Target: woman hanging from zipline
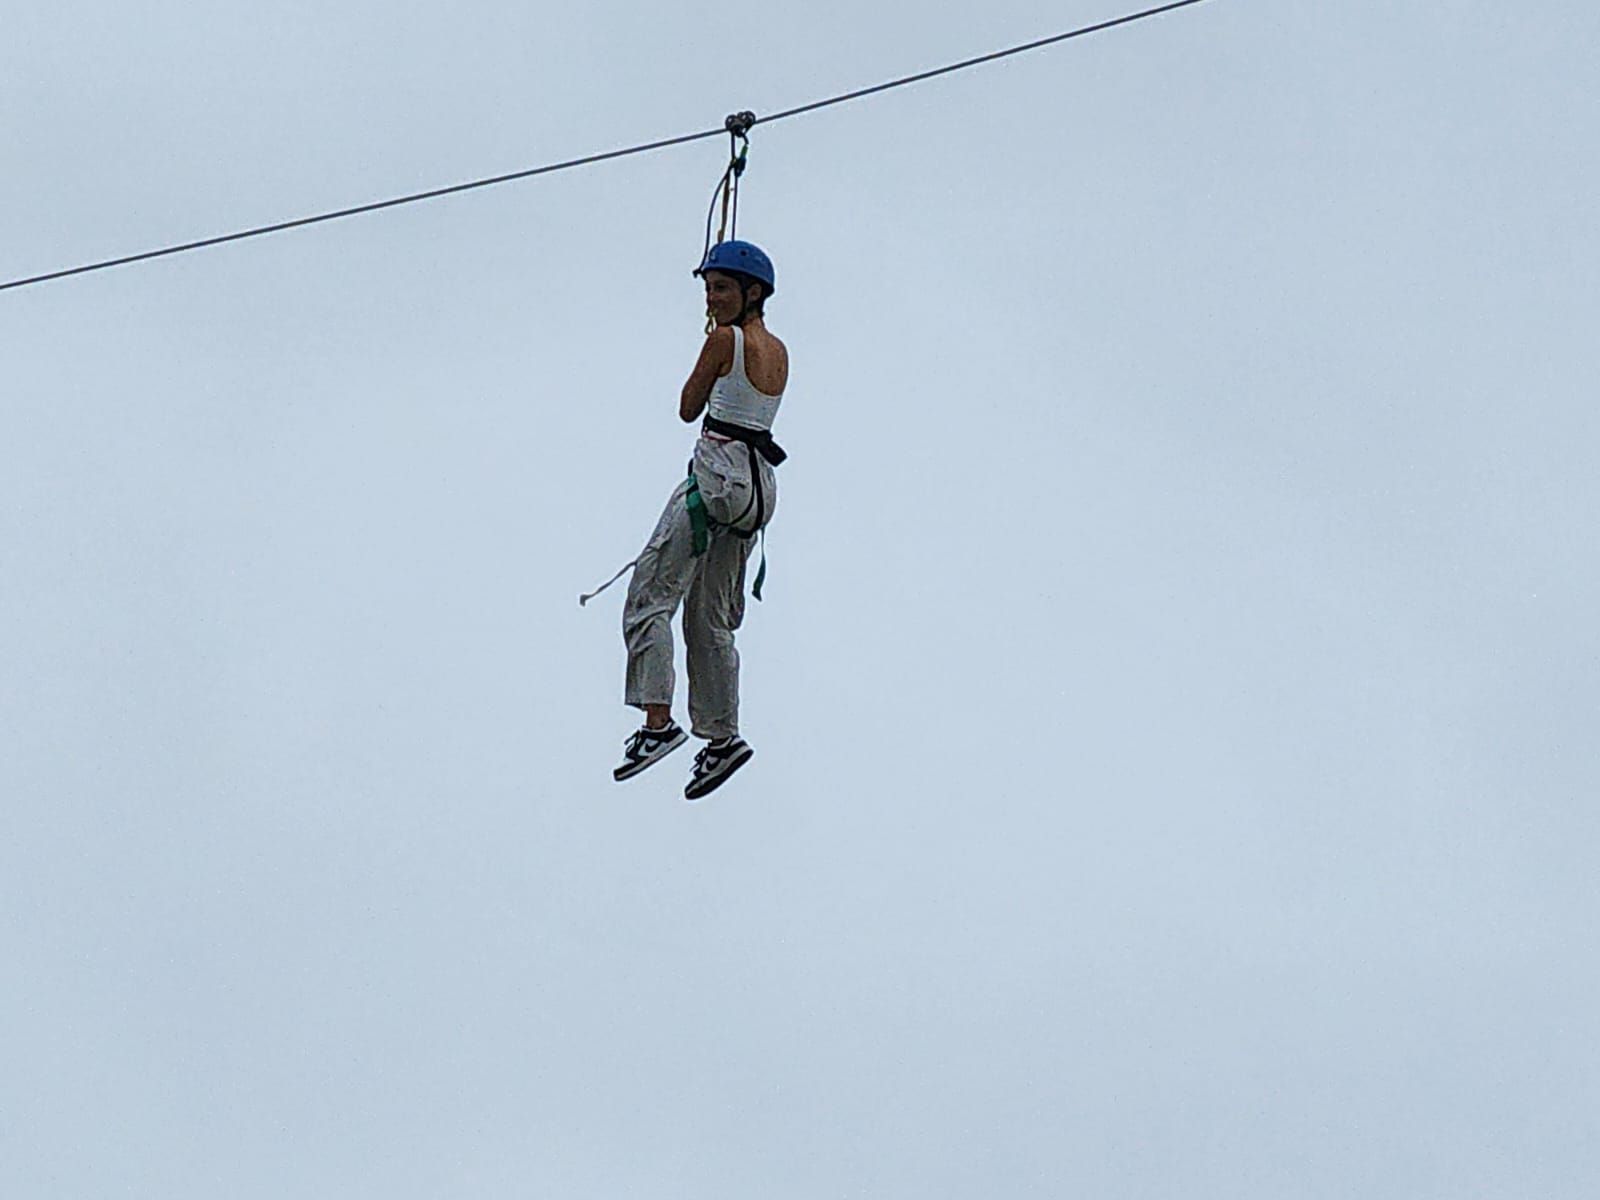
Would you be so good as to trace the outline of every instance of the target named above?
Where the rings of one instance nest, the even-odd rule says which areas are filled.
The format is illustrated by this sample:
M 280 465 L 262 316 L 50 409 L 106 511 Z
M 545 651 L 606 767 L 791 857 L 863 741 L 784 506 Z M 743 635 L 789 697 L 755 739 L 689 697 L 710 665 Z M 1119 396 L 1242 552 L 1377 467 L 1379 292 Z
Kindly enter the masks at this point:
M 622 621 L 627 654 L 625 703 L 645 712 L 644 724 L 628 739 L 614 779 L 628 780 L 683 744 L 689 735 L 671 718 L 674 684 L 672 616 L 683 601 L 691 732 L 708 743 L 696 756 L 684 797 L 693 801 L 713 791 L 753 756 L 753 749 L 738 735 L 739 661 L 734 636 L 743 619 L 745 569 L 755 538 L 772 518 L 777 498 L 774 467 L 786 457 L 770 433 L 788 380 L 788 349 L 765 325 L 764 306 L 775 290 L 772 261 L 757 245 L 732 239 L 712 246 L 695 274 L 703 279 L 710 330 L 680 398 L 679 415 L 686 424 L 704 418 L 686 480 L 676 488 L 634 567 Z M 759 600 L 765 559 L 753 590 Z

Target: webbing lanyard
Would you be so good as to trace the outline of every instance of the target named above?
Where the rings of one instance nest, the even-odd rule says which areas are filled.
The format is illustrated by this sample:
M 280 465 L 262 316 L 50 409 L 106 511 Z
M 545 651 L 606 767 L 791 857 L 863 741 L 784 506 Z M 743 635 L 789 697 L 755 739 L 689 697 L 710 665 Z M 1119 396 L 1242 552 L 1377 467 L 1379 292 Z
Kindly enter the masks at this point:
M 701 261 L 705 263 L 713 246 L 737 235 L 739 182 L 747 164 L 749 149 L 748 131 L 756 121 L 755 113 L 747 111 L 729 115 L 724 124 L 730 136 L 730 160 L 718 183 L 714 188 L 706 225 L 706 236 Z M 712 223 L 720 200 L 721 214 L 714 243 L 711 234 Z M 708 312 L 705 332 L 708 336 L 716 327 L 715 319 Z
M 695 557 L 703 555 L 709 547 L 710 531 L 710 522 L 696 477 L 691 466 L 687 481 L 686 504 L 690 519 L 692 534 L 692 552 Z

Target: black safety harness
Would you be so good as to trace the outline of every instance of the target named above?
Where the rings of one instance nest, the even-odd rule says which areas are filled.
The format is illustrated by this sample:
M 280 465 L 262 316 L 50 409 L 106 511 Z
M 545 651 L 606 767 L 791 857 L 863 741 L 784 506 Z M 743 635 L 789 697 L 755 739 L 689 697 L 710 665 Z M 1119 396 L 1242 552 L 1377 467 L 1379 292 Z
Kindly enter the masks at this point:
M 712 528 L 721 527 L 746 540 L 761 535 L 761 561 L 751 594 L 761 601 L 766 571 L 764 535 L 767 508 L 757 454 L 775 468 L 786 460 L 787 454 L 774 440 L 770 430 L 758 430 L 728 422 L 707 415 L 701 431 L 744 444 L 748 448 L 753 495 L 745 509 L 726 524 L 714 521 L 707 512 L 691 459 L 688 470 L 686 504 L 690 516 L 693 539 L 693 554 L 698 557 L 708 550 Z M 749 529 L 739 528 L 753 509 L 755 513 L 755 524 Z

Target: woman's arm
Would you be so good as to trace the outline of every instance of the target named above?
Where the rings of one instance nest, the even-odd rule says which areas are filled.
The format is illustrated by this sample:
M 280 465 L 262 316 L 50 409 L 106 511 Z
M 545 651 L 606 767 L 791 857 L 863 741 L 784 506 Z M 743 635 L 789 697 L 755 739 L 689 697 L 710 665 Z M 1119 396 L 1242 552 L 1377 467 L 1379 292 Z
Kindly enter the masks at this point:
M 680 417 L 687 424 L 698 419 L 704 411 L 716 379 L 730 370 L 732 365 L 733 335 L 731 328 L 720 327 L 708 335 L 696 364 L 682 390 L 680 398 Z

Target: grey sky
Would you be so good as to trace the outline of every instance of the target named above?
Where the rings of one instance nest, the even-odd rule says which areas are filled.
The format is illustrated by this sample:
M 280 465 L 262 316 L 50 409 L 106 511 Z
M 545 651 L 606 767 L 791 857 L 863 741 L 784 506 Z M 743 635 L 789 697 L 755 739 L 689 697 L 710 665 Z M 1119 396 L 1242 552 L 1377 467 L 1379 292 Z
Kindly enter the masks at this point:
M 702 807 L 678 800 L 687 755 L 619 789 L 607 775 L 627 730 L 615 592 L 581 611 L 574 599 L 637 551 L 689 453 L 675 398 L 700 341 L 695 266 L 718 142 L 2 295 L 0 687 L 0 1193 L 21 1198 L 828 1197 L 1561 1198 L 1600 1189 L 1597 903 L 1596 375 L 1600 14 L 1589 4 L 1215 2 L 1137 26 L 755 132 L 741 230 L 773 251 L 781 281 L 769 318 L 794 354 L 768 590 L 741 633 L 751 767 Z M 852 5 L 686 5 L 7 3 L 0 42 L 0 278 L 25 274 L 705 127 L 735 108 L 774 109 L 1129 11 L 1118 4 Z

